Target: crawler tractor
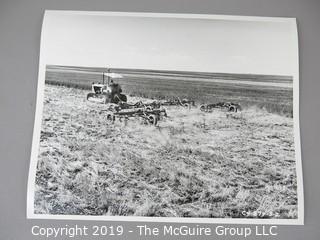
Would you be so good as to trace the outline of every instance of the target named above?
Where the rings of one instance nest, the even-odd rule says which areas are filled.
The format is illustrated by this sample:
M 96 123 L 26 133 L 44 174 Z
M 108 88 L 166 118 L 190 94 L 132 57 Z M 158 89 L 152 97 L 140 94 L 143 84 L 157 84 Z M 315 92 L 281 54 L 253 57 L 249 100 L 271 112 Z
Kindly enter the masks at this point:
M 103 73 L 103 82 L 101 83 L 92 83 L 92 90 L 91 92 L 87 94 L 87 99 L 88 101 L 104 103 L 106 104 L 109 103 L 113 103 L 117 104 L 120 102 L 127 102 L 127 96 L 123 94 L 122 95 L 122 90 L 120 85 L 116 83 L 115 84 L 111 78 L 111 81 L 109 76 L 112 74 L 108 74 L 108 82 L 106 85 L 105 82 L 104 77 L 105 73 Z

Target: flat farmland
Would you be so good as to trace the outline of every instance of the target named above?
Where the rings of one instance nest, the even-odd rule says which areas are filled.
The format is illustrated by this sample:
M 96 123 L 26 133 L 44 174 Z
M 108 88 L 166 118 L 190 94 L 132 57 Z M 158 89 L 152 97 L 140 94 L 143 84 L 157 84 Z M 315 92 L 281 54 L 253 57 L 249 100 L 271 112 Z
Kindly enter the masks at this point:
M 164 217 L 233 218 L 276 218 L 280 219 L 297 218 L 297 183 L 292 118 L 277 114 L 252 106 L 235 113 L 216 110 L 211 113 L 202 112 L 197 108 L 188 109 L 174 106 L 166 107 L 168 117 L 160 120 L 158 126 L 146 125 L 136 118 L 130 119 L 127 123 L 118 121 L 111 123 L 106 120 L 106 114 L 100 110 L 106 109 L 107 105 L 89 102 L 84 98 L 88 90 L 46 84 L 45 88 L 40 143 L 36 175 L 35 198 L 35 212 L 41 214 L 98 215 Z M 145 98 L 128 96 L 130 102 L 152 100 Z
M 152 99 L 171 99 L 177 97 L 195 100 L 197 104 L 208 103 L 213 103 L 221 101 L 228 101 L 240 103 L 245 108 L 254 106 L 272 113 L 277 113 L 283 115 L 292 117 L 293 99 L 292 82 L 292 78 L 287 76 L 269 76 L 246 74 L 225 74 L 203 73 L 159 71 L 116 69 L 112 69 L 112 72 L 121 74 L 123 78 L 117 78 L 113 80 L 121 85 L 124 93 L 130 96 L 142 97 Z M 46 76 L 46 83 L 73 87 L 90 90 L 92 82 L 102 82 L 102 69 L 80 68 L 52 67 L 47 67 Z
M 222 74 L 114 69 L 110 72 L 121 74 L 122 78 L 115 79 L 122 87 L 130 102 L 149 102 L 155 99 L 186 98 L 195 100 L 198 106 L 190 109 L 174 106 L 165 107 L 168 115 L 160 120 L 157 126 L 147 125 L 137 118 L 111 123 L 106 120 L 105 110 L 108 106 L 104 104 L 93 103 L 86 100 L 86 94 L 90 91 L 91 82 L 102 82 L 102 69 L 53 67 L 47 68 L 39 152 L 37 165 L 35 193 L 35 212 L 41 214 L 98 215 L 122 216 L 177 217 L 220 218 L 276 218 L 280 219 L 297 218 L 298 212 L 297 183 L 294 142 L 294 122 L 292 116 L 292 81 L 291 77 L 252 75 Z M 240 103 L 243 108 L 240 112 L 232 113 L 216 109 L 210 113 L 199 111 L 199 104 L 219 101 L 230 101 Z

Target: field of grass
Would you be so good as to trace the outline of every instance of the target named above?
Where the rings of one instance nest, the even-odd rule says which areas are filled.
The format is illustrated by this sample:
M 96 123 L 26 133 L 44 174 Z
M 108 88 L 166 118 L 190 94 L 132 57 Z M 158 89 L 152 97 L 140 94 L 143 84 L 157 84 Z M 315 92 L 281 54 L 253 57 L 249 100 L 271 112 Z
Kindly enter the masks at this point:
M 168 117 L 159 122 L 157 127 L 142 124 L 138 119 L 132 119 L 126 123 L 117 121 L 113 124 L 107 122 L 105 114 L 100 112 L 106 105 L 85 101 L 86 90 L 46 84 L 39 154 L 36 177 L 35 212 L 41 214 L 116 215 L 128 216 L 189 217 L 235 217 L 297 218 L 297 189 L 293 132 L 293 118 L 271 113 L 253 104 L 238 113 L 230 113 L 217 110 L 212 113 L 204 113 L 195 108 L 190 110 L 178 107 L 167 107 Z M 228 99 L 236 98 L 242 101 L 253 101 L 248 95 L 230 90 Z M 277 92 L 279 99 L 286 98 L 289 104 L 290 95 Z M 148 100 L 140 97 L 129 97 L 129 101 Z M 257 100 L 265 92 L 247 92 L 256 95 Z M 218 97 L 220 93 L 219 89 L 213 93 Z M 128 87 L 124 91 L 135 91 Z
M 137 70 L 133 71 L 122 69 L 114 69 L 113 72 L 120 73 L 124 78 L 115 79 L 116 82 L 120 83 L 123 89 L 124 93 L 128 95 L 154 99 L 168 99 L 176 97 L 194 99 L 198 104 L 207 103 L 213 103 L 221 101 L 230 101 L 239 103 L 244 107 L 250 107 L 254 106 L 265 110 L 271 113 L 277 113 L 286 116 L 292 117 L 293 101 L 292 78 L 281 76 L 247 75 L 241 74 L 219 74 L 180 72 L 157 72 Z M 94 72 L 94 68 L 88 73 L 89 69 L 83 68 L 70 71 L 70 69 L 48 67 L 46 74 L 46 83 L 75 87 L 83 89 L 91 89 L 91 82 L 102 82 L 102 76 L 101 72 Z M 292 87 L 278 87 L 271 84 L 285 84 Z M 225 82 L 217 82 L 213 81 L 222 78 Z M 266 85 L 254 85 L 265 81 Z M 254 84 L 245 84 L 238 82 L 244 81 Z

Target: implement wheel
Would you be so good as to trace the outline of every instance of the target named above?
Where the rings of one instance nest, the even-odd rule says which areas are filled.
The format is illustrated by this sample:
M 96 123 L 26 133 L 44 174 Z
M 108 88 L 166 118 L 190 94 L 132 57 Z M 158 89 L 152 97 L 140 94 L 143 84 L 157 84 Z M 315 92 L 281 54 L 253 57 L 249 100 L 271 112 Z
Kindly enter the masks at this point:
M 148 123 L 151 125 L 155 125 L 153 126 L 157 125 L 158 119 L 158 117 L 156 115 L 152 114 L 148 116 Z
M 229 106 L 229 110 L 228 108 L 229 112 L 237 112 L 237 107 L 233 105 Z
M 113 123 L 115 120 L 115 118 L 114 114 L 110 113 L 109 112 L 106 116 L 107 121 L 111 123 Z
M 186 108 L 190 109 L 191 107 L 192 106 L 188 103 L 183 103 L 183 106 Z
M 206 106 L 205 105 L 201 105 L 200 108 L 201 111 L 205 112 L 206 110 Z

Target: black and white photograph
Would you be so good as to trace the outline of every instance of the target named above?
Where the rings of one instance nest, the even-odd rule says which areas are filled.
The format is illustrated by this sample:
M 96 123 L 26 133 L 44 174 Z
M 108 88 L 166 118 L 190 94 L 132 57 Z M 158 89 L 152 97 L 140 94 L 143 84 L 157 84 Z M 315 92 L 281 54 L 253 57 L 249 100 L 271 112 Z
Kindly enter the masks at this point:
M 299 76 L 297 19 L 281 17 L 255 17 L 216 15 L 75 11 L 45 11 L 42 27 L 36 110 L 28 184 L 27 209 L 27 218 L 178 222 L 218 223 L 287 224 L 303 225 L 304 215 L 299 119 Z

